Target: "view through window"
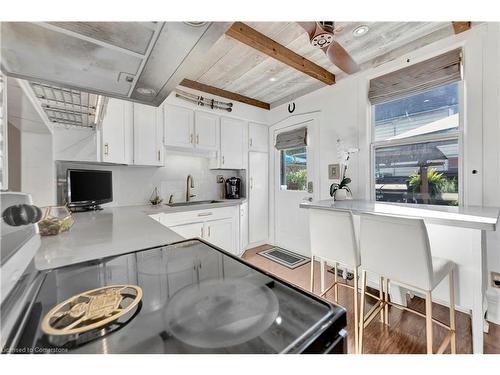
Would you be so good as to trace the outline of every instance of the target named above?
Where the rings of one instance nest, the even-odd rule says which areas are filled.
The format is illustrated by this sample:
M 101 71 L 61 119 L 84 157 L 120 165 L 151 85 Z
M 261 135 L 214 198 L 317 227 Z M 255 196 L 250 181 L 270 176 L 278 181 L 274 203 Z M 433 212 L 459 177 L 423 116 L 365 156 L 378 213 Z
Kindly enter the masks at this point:
M 281 161 L 280 165 L 281 171 L 280 176 L 281 184 L 281 190 L 290 190 L 303 191 L 307 190 L 307 151 L 305 146 L 281 150 L 280 153 Z
M 374 132 L 373 131 L 375 186 L 375 196 L 377 201 L 451 205 L 459 205 L 459 170 L 458 166 L 459 150 L 459 83 L 452 83 L 400 99 L 379 104 L 373 106 Z

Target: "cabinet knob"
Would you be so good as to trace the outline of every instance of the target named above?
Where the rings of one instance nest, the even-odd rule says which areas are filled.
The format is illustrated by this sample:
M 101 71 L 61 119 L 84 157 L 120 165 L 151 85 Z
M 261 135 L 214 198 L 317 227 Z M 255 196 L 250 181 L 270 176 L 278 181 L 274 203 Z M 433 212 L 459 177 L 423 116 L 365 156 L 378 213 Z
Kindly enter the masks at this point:
M 191 132 L 190 137 L 190 143 L 193 144 L 193 135 Z
M 109 144 L 107 143 L 105 143 L 104 148 L 104 154 L 107 156 L 109 153 Z
M 161 159 L 161 152 L 159 149 L 157 152 L 157 160 L 160 161 Z
M 253 141 L 251 137 L 250 139 L 249 144 L 251 147 L 253 145 Z
M 196 138 L 196 144 L 199 144 L 199 136 L 197 133 Z
M 211 233 L 211 228 L 209 225 L 208 230 L 208 237 L 210 237 Z
M 223 155 L 222 157 L 222 162 L 223 166 L 225 162 L 225 159 Z

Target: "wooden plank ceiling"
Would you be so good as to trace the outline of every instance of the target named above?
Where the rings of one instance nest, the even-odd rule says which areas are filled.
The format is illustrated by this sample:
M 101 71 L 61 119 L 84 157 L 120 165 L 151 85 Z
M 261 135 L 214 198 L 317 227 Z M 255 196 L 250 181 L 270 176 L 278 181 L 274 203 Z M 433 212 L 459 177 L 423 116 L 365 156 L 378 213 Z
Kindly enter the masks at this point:
M 273 107 L 325 86 L 326 84 L 259 50 L 237 40 L 226 33 L 212 47 L 195 72 L 185 78 L 198 83 L 231 92 L 264 103 L 268 103 Z M 453 34 L 455 30 L 451 22 L 335 22 L 335 40 L 343 46 L 363 70 L 381 64 L 425 45 Z M 335 75 L 336 81 L 344 79 L 347 75 L 330 62 L 322 50 L 314 48 L 310 45 L 308 36 L 302 27 L 295 22 L 245 22 L 245 24 L 313 63 L 318 65 Z M 369 31 L 361 37 L 355 37 L 352 30 L 361 25 L 369 26 Z

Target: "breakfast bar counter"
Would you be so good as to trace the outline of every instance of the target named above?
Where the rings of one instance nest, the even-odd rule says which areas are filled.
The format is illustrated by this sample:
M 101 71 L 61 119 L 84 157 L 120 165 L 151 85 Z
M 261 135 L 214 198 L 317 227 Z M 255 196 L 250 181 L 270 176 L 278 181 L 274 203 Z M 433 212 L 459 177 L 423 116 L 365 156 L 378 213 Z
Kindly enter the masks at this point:
M 495 231 L 499 220 L 499 209 L 491 207 L 471 206 L 446 206 L 381 202 L 365 200 L 353 200 L 333 201 L 333 199 L 311 202 L 305 202 L 300 205 L 301 208 L 310 208 L 326 210 L 350 211 L 354 214 L 367 213 L 396 216 L 422 218 L 426 223 L 452 226 L 491 231 Z
M 483 353 L 483 331 L 489 328 L 484 318 L 487 311 L 487 301 L 485 297 L 487 285 L 486 244 L 486 231 L 496 231 L 498 225 L 500 209 L 491 207 L 471 206 L 441 206 L 382 202 L 366 200 L 354 200 L 334 201 L 330 199 L 311 202 L 300 203 L 300 207 L 309 210 L 309 214 L 314 215 L 315 210 L 349 211 L 354 215 L 355 225 L 359 225 L 358 216 L 363 213 L 382 215 L 419 218 L 423 219 L 426 225 L 433 255 L 451 260 L 455 263 L 458 276 L 455 281 L 455 298 L 457 309 L 471 314 L 473 342 L 473 353 Z M 397 302 L 405 304 L 406 300 L 406 292 L 403 287 L 394 286 L 391 290 L 391 298 Z M 436 292 L 436 302 L 447 305 L 448 301 L 446 285 L 438 285 Z M 490 249 L 496 252 L 500 249 Z

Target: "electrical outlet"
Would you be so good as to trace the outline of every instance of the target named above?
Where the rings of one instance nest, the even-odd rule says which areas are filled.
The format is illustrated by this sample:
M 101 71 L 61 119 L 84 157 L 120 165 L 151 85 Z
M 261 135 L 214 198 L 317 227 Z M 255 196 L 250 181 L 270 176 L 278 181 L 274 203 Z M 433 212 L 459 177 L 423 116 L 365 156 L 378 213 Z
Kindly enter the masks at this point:
M 217 175 L 216 177 L 216 181 L 219 185 L 220 184 L 224 183 L 224 179 L 223 175 Z
M 496 272 L 491 272 L 491 281 L 492 287 L 496 288 L 500 288 L 500 273 Z

